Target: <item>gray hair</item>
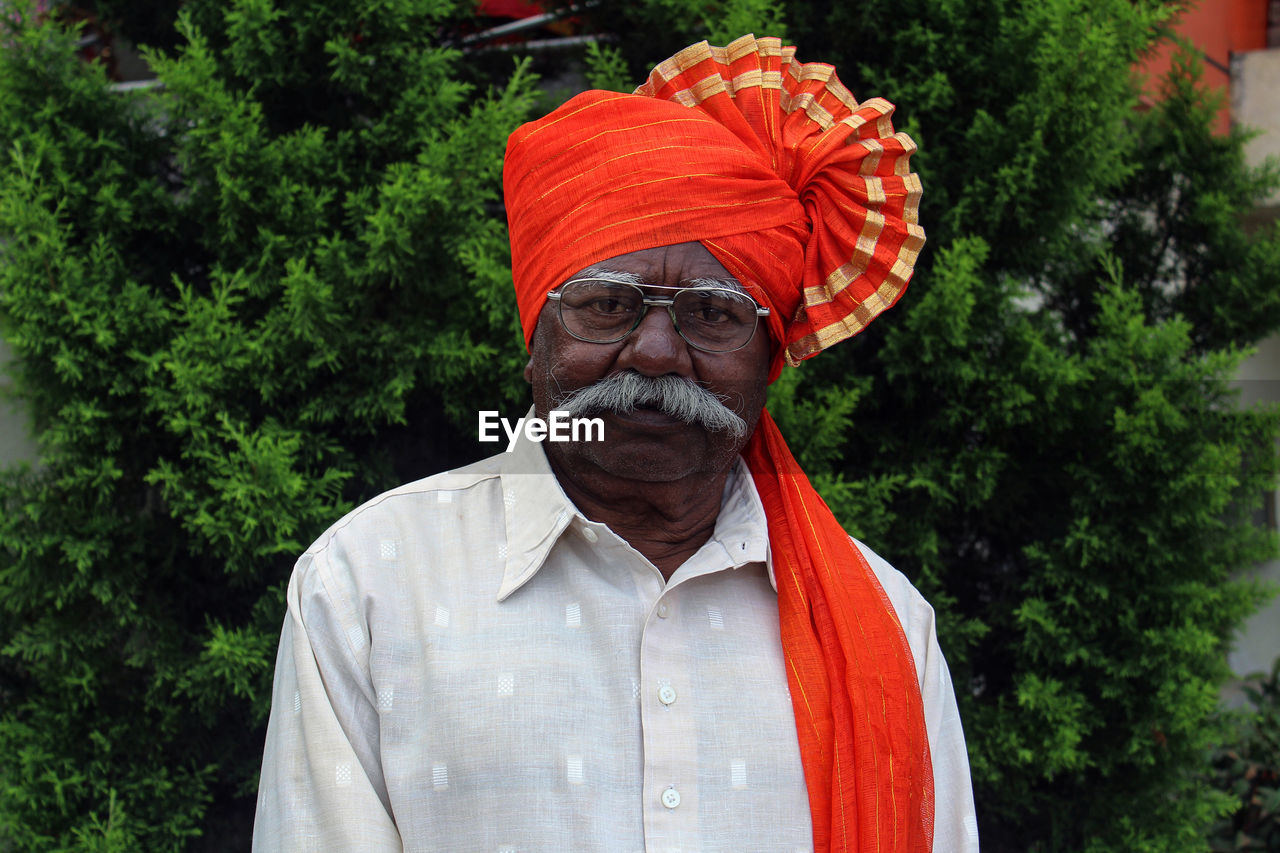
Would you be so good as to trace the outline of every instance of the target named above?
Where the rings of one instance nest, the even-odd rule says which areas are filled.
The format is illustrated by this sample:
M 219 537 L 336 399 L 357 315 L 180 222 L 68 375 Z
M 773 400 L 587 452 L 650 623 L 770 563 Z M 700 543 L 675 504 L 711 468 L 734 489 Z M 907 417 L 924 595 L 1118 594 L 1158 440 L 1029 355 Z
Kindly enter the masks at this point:
M 656 286 L 634 273 L 605 269 L 594 267 L 589 267 L 574 277 L 575 279 L 590 278 L 600 279 L 617 283 L 630 284 L 640 287 L 649 286 Z M 682 287 L 699 289 L 714 288 L 724 289 L 745 295 L 749 295 L 744 287 L 736 278 L 716 278 L 702 277 L 683 282 Z
M 687 378 L 670 374 L 652 378 L 629 370 L 606 377 L 593 384 L 571 392 L 558 401 L 554 408 L 567 411 L 571 417 L 585 417 L 603 412 L 628 413 L 641 406 L 654 406 L 667 415 L 690 424 L 697 424 L 712 432 L 724 432 L 739 440 L 746 437 L 747 425 L 745 420 L 725 405 L 725 398 L 714 394 Z

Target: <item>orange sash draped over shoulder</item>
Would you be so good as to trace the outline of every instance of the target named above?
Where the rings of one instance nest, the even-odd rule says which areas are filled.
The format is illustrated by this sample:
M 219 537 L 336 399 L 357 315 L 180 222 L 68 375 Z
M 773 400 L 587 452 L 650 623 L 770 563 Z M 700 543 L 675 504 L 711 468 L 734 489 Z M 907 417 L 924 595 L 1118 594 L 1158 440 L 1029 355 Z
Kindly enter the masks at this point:
M 839 851 L 927 851 L 932 849 L 933 780 L 919 684 L 910 648 L 894 610 L 870 566 L 800 470 L 766 410 L 744 454 L 765 508 L 778 595 L 782 641 L 813 821 L 815 849 Z
M 892 104 L 877 98 L 858 103 L 827 64 L 801 63 L 776 39 L 746 36 L 721 49 L 700 42 L 659 65 L 633 96 L 591 90 L 511 134 L 503 173 L 511 238 L 513 277 L 526 341 L 530 340 L 548 291 L 591 264 L 643 249 L 700 240 L 770 313 L 766 321 L 775 354 L 771 375 L 857 333 L 903 294 L 925 238 L 917 219 L 921 183 L 907 165 L 915 143 L 891 127 Z M 801 471 L 767 411 L 743 453 L 764 504 L 779 601 L 781 634 L 817 850 L 912 853 L 932 850 L 933 777 L 916 665 L 898 617 L 870 566 Z

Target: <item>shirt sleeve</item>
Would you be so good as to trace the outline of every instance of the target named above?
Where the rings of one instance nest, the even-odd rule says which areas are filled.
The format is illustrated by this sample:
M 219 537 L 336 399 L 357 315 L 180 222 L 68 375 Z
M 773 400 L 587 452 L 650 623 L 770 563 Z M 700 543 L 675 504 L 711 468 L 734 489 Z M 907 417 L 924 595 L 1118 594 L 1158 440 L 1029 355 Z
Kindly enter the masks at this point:
M 341 574 L 324 571 L 323 556 L 308 554 L 300 559 L 288 586 L 286 615 L 277 658 L 272 702 L 259 789 L 253 841 L 255 853 L 350 850 L 390 853 L 403 850 L 401 840 L 392 817 L 378 754 L 378 720 L 376 700 L 368 665 L 369 635 L 354 605 L 354 590 L 342 587 Z
M 966 746 L 949 670 L 937 641 L 933 609 L 903 575 L 863 544 L 855 541 L 876 575 L 898 614 L 914 658 L 921 689 L 934 778 L 934 850 L 963 853 L 975 853 L 979 850 L 977 825 Z

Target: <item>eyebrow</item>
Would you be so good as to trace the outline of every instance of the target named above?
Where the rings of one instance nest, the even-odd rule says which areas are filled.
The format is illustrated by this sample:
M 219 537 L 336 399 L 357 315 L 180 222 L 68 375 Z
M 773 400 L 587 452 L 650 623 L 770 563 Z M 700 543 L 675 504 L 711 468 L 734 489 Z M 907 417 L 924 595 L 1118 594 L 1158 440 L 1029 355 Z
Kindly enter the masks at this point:
M 639 286 L 654 286 L 635 273 L 589 267 L 574 278 L 595 278 L 617 283 Z M 683 282 L 682 287 L 700 289 L 716 288 L 729 290 L 746 295 L 746 290 L 737 279 L 729 278 L 717 278 L 701 277 Z
M 589 278 L 600 279 L 617 283 L 643 286 L 646 282 L 638 275 L 633 273 L 590 267 L 573 277 L 574 279 Z
M 747 295 L 745 288 L 739 281 L 733 278 L 716 279 L 714 278 L 697 278 L 689 281 L 686 286 L 694 288 L 715 288 L 724 289 Z

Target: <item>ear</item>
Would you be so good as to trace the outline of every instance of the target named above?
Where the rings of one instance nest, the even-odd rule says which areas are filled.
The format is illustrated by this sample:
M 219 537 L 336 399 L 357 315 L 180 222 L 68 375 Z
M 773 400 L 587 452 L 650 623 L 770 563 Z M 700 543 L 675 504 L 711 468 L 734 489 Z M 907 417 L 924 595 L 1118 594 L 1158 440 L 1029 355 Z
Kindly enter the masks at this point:
M 532 384 L 533 380 L 533 360 L 531 356 L 523 371 L 523 377 L 527 383 Z

